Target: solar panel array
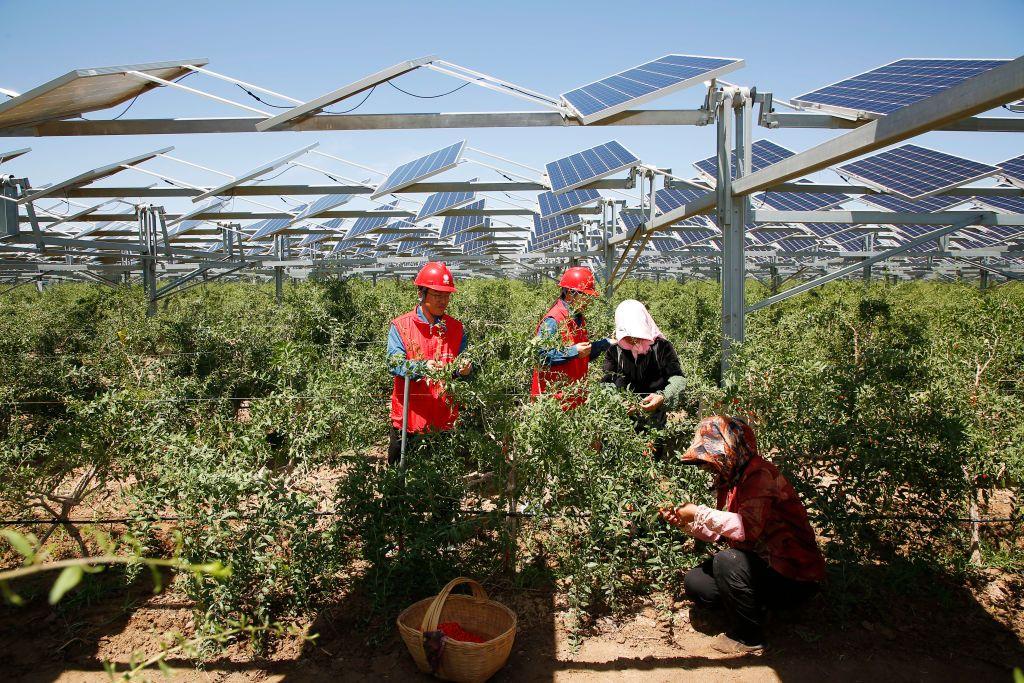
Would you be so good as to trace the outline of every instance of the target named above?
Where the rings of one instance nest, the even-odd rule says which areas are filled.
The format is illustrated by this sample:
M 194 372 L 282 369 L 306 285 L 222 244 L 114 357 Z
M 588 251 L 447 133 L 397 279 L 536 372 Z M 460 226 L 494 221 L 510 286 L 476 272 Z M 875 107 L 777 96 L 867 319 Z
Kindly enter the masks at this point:
M 466 215 L 462 216 L 445 216 L 443 222 L 440 237 L 445 238 L 466 231 L 489 227 L 490 223 L 489 217 L 480 215 Z M 479 211 L 483 211 L 486 201 L 481 199 L 465 207 L 466 210 Z
M 978 198 L 981 203 L 998 211 L 1008 213 L 1024 214 L 1024 197 L 1010 197 L 986 196 Z
M 753 142 L 751 146 L 751 172 L 757 171 L 789 157 L 794 156 L 795 152 L 763 138 Z M 717 156 L 712 156 L 694 163 L 697 170 L 713 181 L 717 179 Z M 731 155 L 731 166 L 732 178 L 737 178 L 737 161 L 735 155 Z
M 565 93 L 561 97 L 584 124 L 592 123 L 636 105 L 681 89 L 715 78 L 743 66 L 742 59 L 670 54 Z
M 996 167 L 912 144 L 908 144 L 838 167 L 838 172 L 861 180 L 873 186 L 888 190 L 911 200 L 920 199 L 994 174 L 998 171 Z
M 1012 183 L 1024 187 L 1024 154 L 998 164 L 999 174 Z
M 466 141 L 464 140 L 404 164 L 395 169 L 377 188 L 370 198 L 374 199 L 386 194 L 400 190 L 433 175 L 440 173 L 457 165 L 465 148 Z
M 578 188 L 625 169 L 632 168 L 640 163 L 639 159 L 616 141 L 612 141 L 546 164 L 546 169 L 553 193 L 560 194 Z
M 662 213 L 666 213 L 696 200 L 709 194 L 709 191 L 692 188 L 671 189 L 664 188 L 659 190 L 655 191 L 654 198 L 655 208 Z
M 816 239 L 809 237 L 803 237 L 796 236 L 792 237 L 787 237 L 779 240 L 775 243 L 781 251 L 793 252 L 810 251 L 818 247 L 819 243 Z
M 293 222 L 298 222 L 307 218 L 314 218 L 325 212 L 329 211 L 350 201 L 354 196 L 350 194 L 330 194 L 321 197 L 304 207 L 297 215 Z
M 769 191 L 754 196 L 754 200 L 771 209 L 782 211 L 822 210 L 838 205 L 850 200 L 850 196 L 840 193 L 782 192 Z M 806 181 L 798 181 L 799 184 L 812 185 Z
M 356 219 L 347 236 L 349 238 L 356 238 L 372 232 L 386 225 L 392 219 L 387 216 L 364 216 Z M 379 210 L 392 210 L 397 206 L 398 202 L 396 200 Z
M 417 224 L 422 221 L 451 209 L 458 208 L 475 200 L 475 192 L 438 192 L 430 195 L 424 203 L 414 220 Z
M 894 212 L 915 213 L 926 213 L 942 211 L 970 200 L 970 197 L 945 195 L 934 196 L 914 201 L 909 201 L 890 194 L 867 194 L 860 197 L 862 201 Z
M 291 218 L 274 218 L 272 219 L 266 219 L 254 224 L 249 227 L 256 228 L 255 232 L 248 238 L 251 240 L 260 240 L 274 235 L 289 226 Z
M 547 219 L 541 218 L 539 214 L 533 214 L 534 234 L 537 238 L 542 239 L 547 238 L 553 235 L 561 235 L 566 234 L 574 228 L 579 227 L 583 222 L 581 217 L 576 214 L 563 214 Z
M 885 115 L 940 92 L 1009 61 L 1004 59 L 986 60 L 964 59 L 902 59 L 794 98 L 792 102 L 797 105 L 847 113 L 865 113 L 878 116 Z
M 602 198 L 598 190 L 588 189 L 578 189 L 555 195 L 551 192 L 542 192 L 537 196 L 541 218 L 548 218 L 565 213 L 584 206 L 598 202 Z

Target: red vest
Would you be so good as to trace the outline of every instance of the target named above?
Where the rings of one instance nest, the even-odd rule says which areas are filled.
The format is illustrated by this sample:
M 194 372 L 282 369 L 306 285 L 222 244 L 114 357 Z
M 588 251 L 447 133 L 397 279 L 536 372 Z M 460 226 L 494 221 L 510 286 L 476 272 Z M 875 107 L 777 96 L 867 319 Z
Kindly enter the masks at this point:
M 458 354 L 463 339 L 463 324 L 448 315 L 443 316 L 444 325 L 432 325 L 420 319 L 419 313 L 415 310 L 392 320 L 403 342 L 408 360 L 434 360 L 447 364 L 452 362 Z M 429 383 L 423 379 L 412 379 L 409 387 L 408 432 L 413 433 L 438 430 L 450 430 L 458 417 L 458 408 L 437 383 Z M 405 377 L 394 376 L 391 404 L 391 420 L 395 428 L 401 430 Z
M 589 354 L 574 357 L 564 363 L 535 370 L 533 375 L 531 395 L 536 396 L 545 392 L 549 384 L 554 384 L 580 381 L 586 377 L 589 367 Z M 569 346 L 589 340 L 585 322 L 577 326 L 574 317 L 563 299 L 559 299 L 542 318 L 535 332 L 540 333 L 545 318 L 553 318 L 560 329 L 563 345 Z M 567 409 L 581 405 L 585 399 L 575 395 L 565 400 L 563 407 Z M 556 396 L 562 398 L 562 393 L 557 391 Z

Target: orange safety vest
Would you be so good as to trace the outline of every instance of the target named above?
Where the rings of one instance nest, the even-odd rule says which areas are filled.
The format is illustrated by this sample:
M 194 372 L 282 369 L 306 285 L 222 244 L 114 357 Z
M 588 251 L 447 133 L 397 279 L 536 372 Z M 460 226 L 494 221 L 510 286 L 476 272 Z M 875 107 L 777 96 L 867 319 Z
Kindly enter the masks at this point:
M 406 359 L 413 361 L 433 360 L 446 364 L 451 363 L 457 355 L 462 341 L 464 330 L 462 323 L 447 315 L 442 316 L 443 323 L 432 325 L 421 319 L 417 311 L 413 310 L 391 321 L 399 333 L 406 351 Z M 408 433 L 451 429 L 458 416 L 458 408 L 439 384 L 421 379 L 412 379 L 409 388 Z M 391 404 L 391 420 L 395 428 L 401 429 L 402 424 L 404 389 L 406 377 L 394 376 Z

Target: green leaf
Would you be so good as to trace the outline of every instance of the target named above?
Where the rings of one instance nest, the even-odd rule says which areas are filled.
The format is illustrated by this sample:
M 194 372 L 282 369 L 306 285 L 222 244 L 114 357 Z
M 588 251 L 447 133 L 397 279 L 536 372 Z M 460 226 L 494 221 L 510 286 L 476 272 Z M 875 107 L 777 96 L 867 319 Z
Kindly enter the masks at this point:
M 18 595 L 12 591 L 6 581 L 0 581 L 0 595 L 9 603 L 16 606 L 20 606 L 24 604 L 24 600 Z
M 77 565 L 72 565 L 64 569 L 53 584 L 49 594 L 49 603 L 52 605 L 57 603 L 66 593 L 77 585 L 81 580 L 84 573 L 81 566 Z
M 31 559 L 35 554 L 32 545 L 24 535 L 12 529 L 0 529 L 0 536 L 3 536 L 13 548 L 17 552 L 27 559 Z
M 1015 668 L 1013 674 L 1014 672 L 1014 683 L 1024 683 L 1024 672 L 1019 668 Z

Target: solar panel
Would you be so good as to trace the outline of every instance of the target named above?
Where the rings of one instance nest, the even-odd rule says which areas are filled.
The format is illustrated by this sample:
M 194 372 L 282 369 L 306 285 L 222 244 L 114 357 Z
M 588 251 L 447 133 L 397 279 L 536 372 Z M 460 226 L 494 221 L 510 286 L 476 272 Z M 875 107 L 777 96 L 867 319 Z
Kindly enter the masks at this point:
M 820 210 L 832 207 L 850 200 L 850 196 L 840 193 L 783 192 L 768 191 L 755 196 L 754 200 L 759 201 L 765 206 L 771 209 L 783 211 Z M 810 185 L 809 181 L 799 181 L 800 183 Z
M 349 238 L 356 238 L 378 229 L 386 225 L 392 219 L 387 216 L 364 216 L 356 219 L 347 236 Z M 397 206 L 398 202 L 394 201 L 384 207 L 375 210 L 386 211 L 392 210 Z
M 656 251 L 663 253 L 681 249 L 684 245 L 677 239 L 670 235 L 656 235 L 651 238 L 650 242 Z
M 294 159 L 317 147 L 320 143 L 313 143 L 293 152 L 273 160 L 237 177 L 230 181 L 192 198 L 195 203 L 212 196 L 216 196 L 224 194 L 229 190 L 239 185 L 275 170 L 287 164 Z
M 533 214 L 534 234 L 539 238 L 544 238 L 550 235 L 566 233 L 582 224 L 583 220 L 578 214 L 563 214 L 547 219 L 543 218 L 538 214 Z
M 800 226 L 805 230 L 811 233 L 818 238 L 829 238 L 837 234 L 850 232 L 854 228 L 854 224 L 844 223 L 801 223 Z
M 249 227 L 255 228 L 255 232 L 247 239 L 251 240 L 258 240 L 271 236 L 287 227 L 291 218 L 274 218 L 260 221 Z
M 781 228 L 783 229 L 760 230 L 749 231 L 746 236 L 756 244 L 765 245 L 773 243 L 786 237 L 803 234 L 802 230 L 795 228 Z
M 707 242 L 715 238 L 718 233 L 708 230 L 686 230 L 674 232 L 673 235 L 680 244 L 680 247 L 686 247 Z
M 907 144 L 837 168 L 838 172 L 858 179 L 872 186 L 891 191 L 911 200 L 919 199 L 998 173 L 998 168 L 989 165 L 911 144 Z
M 742 67 L 745 63 L 741 59 L 670 54 L 562 94 L 562 100 L 585 125 L 598 121 L 630 108 L 676 91 L 714 79 Z
M 203 213 L 219 211 L 223 207 L 227 200 L 220 198 L 215 198 L 210 201 L 200 206 L 194 207 L 190 210 L 182 214 L 173 220 L 167 221 L 166 226 L 170 228 L 181 222 L 187 221 L 199 214 Z
M 792 102 L 798 106 L 833 111 L 853 116 L 873 118 L 886 115 L 951 87 L 1009 61 L 1005 59 L 902 59 L 794 98 Z
M 940 195 L 929 197 L 915 201 L 909 201 L 890 194 L 869 194 L 860 196 L 861 201 L 895 212 L 916 213 L 928 213 L 946 210 L 950 207 L 967 202 L 971 197 L 960 196 Z
M 776 244 L 779 249 L 783 251 L 791 252 L 808 251 L 812 250 L 818 246 L 818 241 L 810 237 L 788 237 L 777 241 Z
M 433 234 L 426 230 L 417 226 L 409 220 L 402 219 L 391 222 L 387 227 L 386 230 L 381 233 L 376 244 L 378 248 L 394 242 L 411 238 L 420 238 L 429 237 Z
M 597 190 L 589 189 L 578 189 L 555 195 L 551 192 L 543 192 L 538 195 L 538 200 L 541 218 L 550 218 L 599 201 L 602 197 Z
M 444 212 L 450 209 L 458 208 L 475 200 L 475 192 L 438 192 L 430 195 L 424 203 L 414 220 L 417 223 Z
M 379 84 L 402 75 L 418 67 L 435 60 L 434 55 L 423 58 L 401 62 L 308 102 L 296 106 L 278 115 L 257 123 L 255 128 L 260 132 L 291 127 L 304 119 L 317 114 L 330 105 L 374 87 Z
M 622 211 L 618 217 L 627 231 L 632 231 L 642 225 L 647 221 L 649 216 L 646 213 L 638 211 Z
M 155 151 L 87 171 L 74 177 L 33 192 L 17 200 L 17 204 L 22 204 L 59 193 L 66 190 L 82 186 L 113 175 L 122 171 L 127 167 L 137 165 L 154 158 L 158 155 L 173 151 L 174 147 L 166 147 Z
M 130 71 L 136 71 L 167 80 L 174 80 L 192 71 L 187 66 L 205 66 L 209 60 L 200 59 L 187 61 L 151 63 L 75 70 L 0 104 L 0 129 L 10 128 L 72 117 L 88 112 L 110 108 L 134 98 L 151 89 L 159 87 L 157 83 L 125 75 Z
M 24 148 L 20 149 L 4 152 L 0 152 L 0 164 L 10 161 L 31 151 L 31 148 Z
M 381 184 L 371 196 L 372 199 L 400 190 L 424 179 L 450 169 L 458 164 L 466 144 L 464 140 L 404 164 L 395 169 Z
M 616 141 L 612 141 L 547 164 L 546 169 L 553 193 L 557 195 L 586 185 L 625 169 L 631 168 L 639 164 L 640 160 Z
M 1008 181 L 1023 188 L 1024 186 L 1024 154 L 998 164 L 999 174 Z
M 757 171 L 794 155 L 795 152 L 763 138 L 753 142 L 751 146 L 751 172 Z M 696 169 L 712 181 L 717 180 L 717 156 L 712 156 L 694 163 Z M 731 157 L 731 164 L 732 178 L 737 178 L 737 161 L 734 153 Z
M 440 238 L 446 238 L 462 232 L 489 226 L 489 217 L 481 215 L 462 215 L 458 216 L 445 216 L 443 222 L 440 234 Z M 485 200 L 479 200 L 465 207 L 466 210 L 478 211 L 482 211 L 485 205 Z
M 655 192 L 654 201 L 656 209 L 661 213 L 666 213 L 705 196 L 710 193 L 706 190 L 701 190 L 689 188 L 681 189 L 673 189 L 663 188 Z
M 337 207 L 345 204 L 350 201 L 355 196 L 350 194 L 330 194 L 321 197 L 311 203 L 306 205 L 296 216 L 291 223 L 296 223 L 308 218 L 314 218 Z
M 986 196 L 977 198 L 981 203 L 998 211 L 1008 213 L 1015 213 L 1020 214 L 1024 213 L 1024 197 L 1008 197 Z

